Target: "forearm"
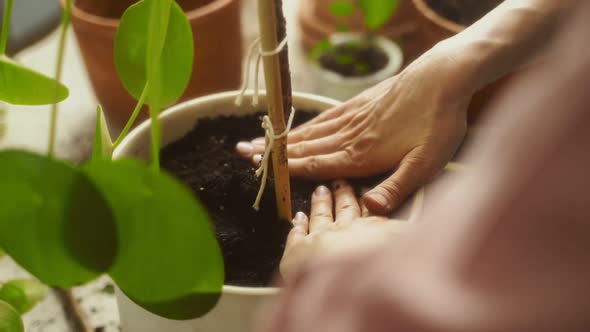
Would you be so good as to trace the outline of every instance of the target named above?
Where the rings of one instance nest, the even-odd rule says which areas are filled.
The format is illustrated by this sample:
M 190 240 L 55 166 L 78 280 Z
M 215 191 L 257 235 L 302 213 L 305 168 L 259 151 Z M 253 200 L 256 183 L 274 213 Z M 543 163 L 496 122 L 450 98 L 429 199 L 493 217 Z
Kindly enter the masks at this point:
M 578 0 L 507 0 L 479 21 L 455 36 L 437 44 L 431 51 L 438 56 L 444 56 L 452 61 L 456 69 L 454 75 L 459 89 L 476 91 L 499 78 L 515 70 L 532 62 L 558 29 L 564 16 Z

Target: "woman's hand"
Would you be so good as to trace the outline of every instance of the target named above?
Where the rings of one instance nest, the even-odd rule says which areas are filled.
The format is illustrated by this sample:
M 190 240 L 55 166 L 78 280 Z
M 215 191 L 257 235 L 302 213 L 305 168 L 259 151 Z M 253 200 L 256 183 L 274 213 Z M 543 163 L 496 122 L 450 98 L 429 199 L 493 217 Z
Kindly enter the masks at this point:
M 390 220 L 382 217 L 368 217 L 365 209 L 358 201 L 352 187 L 343 181 L 336 181 L 333 186 L 333 195 L 327 187 L 321 186 L 312 194 L 311 213 L 310 218 L 301 212 L 297 213 L 293 223 L 293 228 L 288 237 L 284 254 L 281 264 L 281 273 L 287 279 L 310 259 L 332 256 L 339 256 L 371 249 L 389 242 L 410 226 L 407 222 Z
M 373 214 L 386 215 L 399 206 L 409 195 L 441 170 L 454 154 L 466 133 L 466 109 L 474 91 L 464 89 L 458 81 L 461 74 L 453 75 L 454 61 L 447 57 L 426 54 L 397 76 L 385 81 L 343 104 L 322 113 L 307 123 L 293 130 L 288 136 L 289 167 L 292 175 L 318 179 L 327 179 L 370 176 L 393 170 L 393 175 L 375 188 L 364 195 L 363 202 Z M 252 141 L 238 143 L 237 150 L 239 154 L 258 163 L 264 150 L 264 139 L 260 138 Z

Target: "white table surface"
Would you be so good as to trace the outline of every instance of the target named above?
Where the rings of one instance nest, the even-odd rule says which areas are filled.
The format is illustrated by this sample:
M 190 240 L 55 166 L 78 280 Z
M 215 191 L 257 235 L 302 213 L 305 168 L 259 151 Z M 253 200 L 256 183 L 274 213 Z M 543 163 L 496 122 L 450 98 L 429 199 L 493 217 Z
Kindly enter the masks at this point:
M 90 154 L 94 129 L 96 99 L 91 88 L 73 32 L 71 29 L 68 33 L 63 76 L 63 83 L 70 88 L 70 97 L 60 104 L 56 155 L 61 158 L 76 161 L 84 160 Z M 1 108 L 8 109 L 0 121 L 4 121 L 5 131 L 4 137 L 0 137 L 0 149 L 13 148 L 26 149 L 42 153 L 46 151 L 49 119 L 49 107 L 7 106 Z M 119 331 L 116 302 L 113 296 L 100 290 L 110 281 L 106 276 L 86 286 L 74 290 L 76 295 L 94 327 L 104 329 L 101 331 Z M 51 293 L 47 298 L 24 317 L 27 332 L 64 332 L 73 331 L 55 294 Z M 295 19 L 298 0 L 285 0 L 285 15 L 287 16 L 292 77 L 294 91 L 314 92 L 309 88 L 311 82 L 305 80 L 308 75 L 309 67 L 300 47 Z M 53 77 L 59 31 L 54 31 L 50 36 L 20 53 L 17 57 L 17 61 Z M 243 0 L 243 19 L 245 47 L 258 35 L 255 0 Z M 0 282 L 16 278 L 28 277 L 27 273 L 21 269 L 9 258 L 0 259 Z

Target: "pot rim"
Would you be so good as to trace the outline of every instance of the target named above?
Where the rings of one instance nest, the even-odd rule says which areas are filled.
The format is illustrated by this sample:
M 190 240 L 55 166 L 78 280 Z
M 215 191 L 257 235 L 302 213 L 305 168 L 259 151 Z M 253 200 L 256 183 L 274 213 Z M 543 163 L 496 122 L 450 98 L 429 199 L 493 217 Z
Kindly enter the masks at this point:
M 397 43 L 387 38 L 380 36 L 376 36 L 375 40 L 388 57 L 388 64 L 380 70 L 370 75 L 362 77 L 347 77 L 340 74 L 324 68 L 316 61 L 313 62 L 316 69 L 325 80 L 335 84 L 347 86 L 365 86 L 371 84 L 378 83 L 386 79 L 391 77 L 399 72 L 403 64 L 404 59 L 402 50 Z M 343 33 L 335 33 L 330 36 L 331 43 L 336 44 L 362 39 L 363 34 L 355 32 L 347 32 Z
M 439 14 L 435 11 L 423 0 L 413 0 L 413 4 L 420 13 L 430 21 L 436 25 L 446 30 L 454 33 L 458 33 L 464 30 L 466 26 L 459 24 L 448 19 Z
M 116 29 L 119 25 L 120 19 L 112 18 L 107 18 L 87 12 L 77 7 L 75 0 L 73 0 L 72 7 L 72 16 L 80 19 L 90 24 Z M 191 10 L 185 13 L 189 21 L 197 20 L 214 12 L 216 12 L 230 5 L 237 0 L 212 0 L 212 1 L 203 6 Z M 65 0 L 59 0 L 62 7 L 65 7 Z
M 200 104 L 210 103 L 227 99 L 234 100 L 240 92 L 236 90 L 212 94 L 186 101 L 178 104 L 161 113 L 159 117 L 161 121 L 172 121 L 177 113 L 191 109 Z M 252 287 L 228 285 L 223 285 L 223 293 L 231 294 L 256 296 L 275 295 L 280 291 L 281 287 Z M 118 159 L 126 156 L 122 153 L 128 150 L 128 145 L 135 141 L 138 136 L 143 132 L 150 129 L 151 120 L 147 119 L 131 131 L 123 140 L 113 153 L 113 159 Z M 293 98 L 294 102 L 299 99 L 306 99 L 315 101 L 319 103 L 327 104 L 335 106 L 341 103 L 339 101 L 325 97 L 309 93 L 293 92 Z M 251 90 L 244 95 L 248 97 L 244 101 L 248 101 L 253 94 Z M 260 90 L 259 95 L 263 98 L 266 94 L 266 90 Z

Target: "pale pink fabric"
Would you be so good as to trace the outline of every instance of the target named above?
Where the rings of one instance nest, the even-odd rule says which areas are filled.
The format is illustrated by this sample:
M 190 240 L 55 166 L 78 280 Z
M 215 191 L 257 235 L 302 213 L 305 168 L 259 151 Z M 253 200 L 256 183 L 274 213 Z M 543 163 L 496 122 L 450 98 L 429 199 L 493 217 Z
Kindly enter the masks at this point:
M 425 213 L 420 228 L 406 245 L 394 245 L 368 255 L 317 262 L 298 275 L 275 306 L 267 330 L 281 332 L 358 332 L 381 331 L 424 332 L 533 332 L 590 331 L 590 50 L 587 34 L 590 30 L 590 3 L 586 2 L 577 11 L 577 18 L 554 47 L 558 56 L 516 83 L 495 107 L 493 114 L 467 154 L 470 170 L 442 181 L 436 189 L 440 199 Z

